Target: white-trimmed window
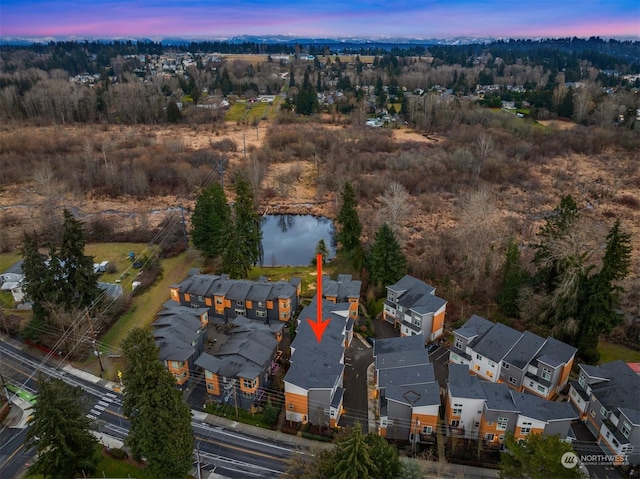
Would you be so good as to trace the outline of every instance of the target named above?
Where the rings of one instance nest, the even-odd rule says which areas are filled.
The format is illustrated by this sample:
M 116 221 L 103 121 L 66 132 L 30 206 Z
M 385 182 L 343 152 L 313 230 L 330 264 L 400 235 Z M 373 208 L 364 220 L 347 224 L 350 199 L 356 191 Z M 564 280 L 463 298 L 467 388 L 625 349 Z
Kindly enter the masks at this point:
M 494 441 L 495 435 L 492 433 L 486 433 L 485 436 L 485 440 L 490 441 L 490 442 Z
M 203 302 L 203 296 L 199 296 L 197 297 L 199 302 Z
M 581 375 L 578 380 L 579 385 L 584 388 L 586 388 L 586 381 L 584 377 L 584 376 Z
M 631 430 L 631 427 L 629 423 L 625 421 L 623 421 L 623 424 L 621 428 L 621 432 L 627 439 L 629 435 Z
M 237 300 L 236 302 L 236 306 L 242 307 L 244 306 L 244 302 L 241 300 Z
M 531 428 L 532 424 L 531 422 L 523 422 L 521 428 L 521 434 L 526 435 L 527 435 L 531 432 Z
M 510 376 L 509 378 L 509 382 L 514 385 L 517 385 L 517 379 L 513 377 Z
M 257 384 L 257 380 L 255 379 L 251 380 L 244 378 L 243 379 L 243 387 L 246 389 L 253 389 L 255 388 Z
M 504 364 L 503 362 L 503 368 L 507 370 L 510 368 L 510 364 L 505 362 Z
M 551 379 L 551 370 L 545 367 L 542 368 L 541 376 L 543 380 L 550 381 Z
M 606 418 L 607 416 L 607 412 L 606 408 L 602 407 L 601 406 L 600 413 L 600 414 Z
M 422 429 L 422 434 L 424 434 L 428 435 L 432 434 L 432 426 L 424 426 Z
M 267 314 L 266 312 L 261 310 L 257 310 L 255 313 L 257 318 L 263 318 L 267 316 Z
M 452 415 L 456 416 L 460 416 L 462 412 L 462 404 L 454 404 L 453 410 L 452 411 Z
M 455 348 L 460 349 L 460 350 L 463 349 L 463 342 L 461 338 L 457 338 L 456 336 L 455 343 Z
M 538 392 L 545 393 L 546 393 L 546 388 L 545 388 L 542 386 L 538 385 L 537 388 Z
M 244 309 L 236 308 L 235 311 L 236 316 L 241 316 L 245 315 L 245 311 Z
M 508 418 L 503 417 L 499 417 L 497 420 L 497 424 L 496 429 L 500 431 L 506 431 L 507 429 L 508 422 Z
M 223 305 L 224 302 L 222 298 L 216 297 L 215 302 L 215 304 L 220 306 Z

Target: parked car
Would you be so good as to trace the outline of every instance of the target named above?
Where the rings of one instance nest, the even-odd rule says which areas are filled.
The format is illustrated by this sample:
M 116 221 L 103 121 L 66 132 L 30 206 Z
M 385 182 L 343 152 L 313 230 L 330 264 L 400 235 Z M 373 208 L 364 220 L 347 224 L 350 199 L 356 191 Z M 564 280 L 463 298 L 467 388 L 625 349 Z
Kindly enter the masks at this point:
M 439 343 L 435 342 L 428 344 L 427 349 L 427 350 L 429 354 L 439 348 Z

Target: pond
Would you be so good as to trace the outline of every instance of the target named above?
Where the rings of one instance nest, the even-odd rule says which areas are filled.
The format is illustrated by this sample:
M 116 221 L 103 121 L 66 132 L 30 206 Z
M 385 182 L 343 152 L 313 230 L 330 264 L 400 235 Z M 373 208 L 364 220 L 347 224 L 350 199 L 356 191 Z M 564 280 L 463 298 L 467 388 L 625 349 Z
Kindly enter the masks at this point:
M 310 265 L 315 255 L 315 250 L 320 239 L 324 240 L 329 252 L 328 258 L 332 259 L 336 252 L 334 241 L 334 224 L 329 218 L 309 215 L 265 215 L 261 225 L 262 232 L 263 266 L 295 266 Z

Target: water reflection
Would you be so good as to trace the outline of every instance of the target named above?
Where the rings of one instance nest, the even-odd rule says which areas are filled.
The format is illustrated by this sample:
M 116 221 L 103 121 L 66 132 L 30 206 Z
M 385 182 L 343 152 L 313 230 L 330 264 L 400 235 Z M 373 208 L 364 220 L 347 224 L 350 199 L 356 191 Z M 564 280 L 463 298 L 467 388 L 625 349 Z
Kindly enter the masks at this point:
M 261 225 L 262 233 L 263 265 L 268 266 L 289 265 L 294 266 L 309 265 L 314 257 L 316 246 L 320 239 L 324 240 L 329 252 L 329 258 L 334 258 L 336 250 L 334 228 L 332 221 L 325 217 L 318 217 L 310 215 L 266 215 Z

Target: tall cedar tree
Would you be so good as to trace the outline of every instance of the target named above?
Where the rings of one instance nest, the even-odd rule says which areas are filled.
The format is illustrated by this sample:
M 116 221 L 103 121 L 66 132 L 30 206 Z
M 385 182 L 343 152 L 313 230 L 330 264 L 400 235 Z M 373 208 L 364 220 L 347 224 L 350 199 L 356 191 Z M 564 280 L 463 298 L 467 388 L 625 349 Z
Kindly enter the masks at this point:
M 223 247 L 222 239 L 224 230 L 231 218 L 230 209 L 223 188 L 219 183 L 215 183 L 201 191 L 197 198 L 192 217 L 192 227 L 191 234 L 193 245 L 203 253 L 206 257 L 213 258 L 220 256 Z
M 334 452 L 333 471 L 331 475 L 331 479 L 370 479 L 378 477 L 378 469 L 372 457 L 369 447 L 365 441 L 360 423 L 356 423 L 351 433 L 338 441 Z
M 519 248 L 514 239 L 511 239 L 508 245 L 502 270 L 502 282 L 497 297 L 497 302 L 500 306 L 505 314 L 512 317 L 518 316 L 519 312 L 518 300 L 521 287 L 526 280 L 526 272 L 522 267 L 520 263 L 521 256 Z
M 247 259 L 250 265 L 257 265 L 261 258 L 261 249 L 262 235 L 259 215 L 256 208 L 254 193 L 250 184 L 243 175 L 239 175 L 236 179 L 234 184 L 236 193 L 235 212 L 235 225 L 237 232 L 239 243 L 242 247 L 242 253 Z
M 233 278 L 245 278 L 251 267 L 248 257 L 244 254 L 238 231 L 234 224 L 229 222 L 226 226 L 222 235 L 223 243 L 221 254 L 221 271 Z
M 56 378 L 38 379 L 38 399 L 33 408 L 26 439 L 27 448 L 34 447 L 37 453 L 35 463 L 28 469 L 31 474 L 42 474 L 45 478 L 68 479 L 90 475 L 95 470 L 98 459 L 97 440 L 90 431 L 91 421 L 86 415 L 89 409 L 82 388 L 73 387 Z
M 407 261 L 401 250 L 400 245 L 396 239 L 392 229 L 388 224 L 384 223 L 375 234 L 374 243 L 368 258 L 368 267 L 370 274 L 371 282 L 376 286 L 381 287 L 395 283 L 403 277 L 407 272 Z
M 345 250 L 349 252 L 357 248 L 360 244 L 360 238 L 362 231 L 362 226 L 360 222 L 356 208 L 357 204 L 354 190 L 350 182 L 346 181 L 341 192 L 342 205 L 336 220 L 340 227 L 336 237 Z
M 48 259 L 38 251 L 38 246 L 35 238 L 26 236 L 22 251 L 25 280 L 25 293 L 28 300 L 32 302 L 34 314 L 32 322 L 26 330 L 33 340 L 42 338 L 42 327 L 47 322 L 54 329 L 58 328 L 57 322 L 49 321 L 47 310 L 52 306 L 61 308 L 68 313 L 83 308 L 95 306 L 101 297 L 101 291 L 97 283 L 98 275 L 93 268 L 93 257 L 83 255 L 87 237 L 80 221 L 76 220 L 66 208 L 63 212 L 64 217 L 62 243 L 59 250 L 51 246 Z
M 305 72 L 302 86 L 299 90 L 295 98 L 296 112 L 303 115 L 310 115 L 318 110 L 318 105 L 317 92 L 310 81 L 308 69 Z
M 122 347 L 127 363 L 123 375 L 124 391 L 123 411 L 130 420 L 130 428 L 126 443 L 131 449 L 133 455 L 137 460 L 144 456 L 147 460 L 148 467 L 153 476 L 162 479 L 172 479 L 186 477 L 191 467 L 194 441 L 190 409 L 183 400 L 181 392 L 175 388 L 175 380 L 158 359 L 158 351 L 152 335 L 137 327 L 123 340 Z
M 582 358 L 587 362 L 594 364 L 599 360 L 599 354 L 597 350 L 598 338 L 600 334 L 609 332 L 616 326 L 622 322 L 622 314 L 618 312 L 619 301 L 622 288 L 616 283 L 625 278 L 629 272 L 631 253 L 631 241 L 630 234 L 621 231 L 619 221 L 616 221 L 607 236 L 605 252 L 600 270 L 588 278 L 583 293 L 584 297 L 580 304 L 579 318 L 580 322 L 580 332 L 577 344 Z
M 578 467 L 570 468 L 563 466 L 561 459 L 565 452 L 574 452 L 570 444 L 560 440 L 559 436 L 543 436 L 539 434 L 529 434 L 525 440 L 520 442 L 516 441 L 512 433 L 508 433 L 505 438 L 506 452 L 500 455 L 500 479 L 542 479 L 555 478 L 560 479 L 583 478 L 582 473 Z

